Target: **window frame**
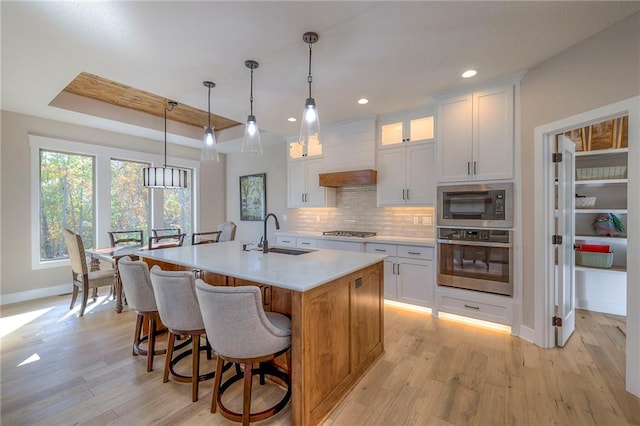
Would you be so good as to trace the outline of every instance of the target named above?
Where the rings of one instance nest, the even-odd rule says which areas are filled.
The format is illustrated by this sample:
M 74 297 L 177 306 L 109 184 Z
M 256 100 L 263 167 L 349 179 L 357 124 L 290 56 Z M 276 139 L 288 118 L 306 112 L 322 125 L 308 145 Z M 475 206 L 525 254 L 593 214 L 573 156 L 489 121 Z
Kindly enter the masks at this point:
M 164 164 L 164 156 L 162 155 L 122 149 L 105 146 L 34 135 L 27 135 L 30 147 L 31 183 L 30 187 L 31 207 L 31 259 L 32 269 L 45 269 L 69 265 L 69 259 L 51 260 L 41 260 L 39 248 L 40 240 L 40 150 L 47 150 L 72 154 L 93 156 L 95 160 L 94 206 L 95 218 L 95 243 L 97 247 L 106 247 L 110 244 L 107 233 L 111 226 L 110 198 L 111 182 L 111 159 L 127 160 L 148 163 L 154 166 L 160 166 Z M 167 162 L 176 167 L 192 169 L 192 227 L 196 230 L 198 221 L 199 191 L 199 168 L 201 164 L 197 161 L 175 157 L 168 157 Z M 150 203 L 150 227 L 161 227 L 163 218 L 163 189 L 159 190 L 151 190 Z

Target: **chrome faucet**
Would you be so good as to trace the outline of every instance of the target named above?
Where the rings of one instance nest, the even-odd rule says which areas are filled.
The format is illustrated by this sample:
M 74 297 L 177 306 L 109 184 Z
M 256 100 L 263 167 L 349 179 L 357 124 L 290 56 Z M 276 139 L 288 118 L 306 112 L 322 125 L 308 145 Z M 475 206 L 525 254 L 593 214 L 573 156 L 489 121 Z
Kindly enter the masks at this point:
M 265 216 L 264 222 L 264 226 L 263 247 L 263 253 L 268 253 L 268 249 L 267 230 L 267 222 L 269 217 L 273 217 L 275 221 L 275 225 L 277 230 L 281 229 L 279 223 L 278 219 L 275 214 L 271 213 L 270 213 Z

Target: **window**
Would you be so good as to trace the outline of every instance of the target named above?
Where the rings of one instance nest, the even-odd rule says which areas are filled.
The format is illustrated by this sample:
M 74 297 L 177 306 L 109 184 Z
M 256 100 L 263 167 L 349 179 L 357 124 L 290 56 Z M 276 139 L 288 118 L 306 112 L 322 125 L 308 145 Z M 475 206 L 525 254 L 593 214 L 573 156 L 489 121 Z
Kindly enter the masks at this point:
M 111 183 L 110 187 L 111 225 L 111 230 L 135 230 L 139 229 L 144 231 L 145 235 L 149 235 L 149 220 L 150 216 L 149 209 L 149 193 L 148 189 L 143 187 L 141 178 L 142 174 L 142 169 L 148 166 L 148 163 L 137 162 L 125 160 L 111 159 Z
M 192 233 L 193 215 L 193 210 L 192 193 L 193 189 L 192 178 L 192 170 L 187 169 L 187 189 L 163 189 L 163 213 L 164 227 L 169 228 L 180 228 L 181 232 L 188 234 Z
M 39 207 L 40 225 L 40 246 L 39 255 L 41 261 L 61 259 L 68 257 L 62 229 L 67 228 L 81 235 L 84 243 L 89 247 L 93 245 L 95 228 L 94 195 L 95 178 L 94 174 L 95 166 L 95 158 L 91 156 L 44 150 L 40 150 L 40 203 Z
M 163 189 L 150 190 L 142 187 L 141 169 L 151 164 L 163 164 L 163 156 L 105 146 L 82 143 L 33 135 L 28 135 L 31 149 L 31 263 L 33 269 L 43 269 L 68 265 L 66 246 L 61 231 L 65 227 L 81 234 L 86 247 L 108 247 L 110 243 L 107 231 L 136 228 L 145 230 L 147 237 L 151 228 L 163 228 L 178 225 L 184 233 L 191 233 L 197 220 L 196 198 L 199 172 L 199 162 L 185 159 L 170 159 L 173 164 L 188 171 L 188 188 L 183 190 Z

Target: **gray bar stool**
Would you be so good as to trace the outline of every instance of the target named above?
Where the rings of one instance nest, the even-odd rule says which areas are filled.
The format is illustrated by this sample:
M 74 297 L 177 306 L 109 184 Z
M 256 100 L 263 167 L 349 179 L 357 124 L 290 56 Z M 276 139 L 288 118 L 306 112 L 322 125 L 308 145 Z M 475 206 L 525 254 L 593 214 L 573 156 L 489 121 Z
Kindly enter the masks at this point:
M 160 317 L 164 325 L 168 328 L 169 334 L 163 379 L 163 383 L 168 382 L 170 372 L 173 379 L 179 382 L 192 382 L 192 401 L 198 401 L 198 382 L 214 378 L 215 372 L 200 374 L 199 364 L 200 358 L 200 350 L 206 350 L 208 359 L 211 359 L 211 349 L 208 342 L 204 345 L 200 345 L 200 336 L 205 335 L 205 330 L 202 317 L 195 292 L 195 282 L 194 273 L 187 271 L 163 271 L 157 265 L 152 267 L 150 274 Z M 177 362 L 192 354 L 192 375 L 188 376 L 177 373 L 174 369 Z M 176 336 L 189 336 L 188 340 L 175 347 Z M 192 343 L 192 348 L 176 355 L 174 351 L 185 347 Z
M 119 260 L 118 265 L 122 285 L 127 296 L 128 306 L 137 313 L 137 318 L 134 332 L 133 351 L 133 355 L 140 355 L 147 356 L 147 372 L 152 371 L 154 355 L 166 354 L 166 350 L 155 350 L 155 346 L 158 311 L 154 293 L 150 277 L 148 265 L 143 261 L 133 261 L 129 256 L 125 256 Z M 143 336 L 142 330 L 144 322 L 148 322 L 148 334 Z M 148 349 L 144 350 L 140 346 L 144 341 L 148 341 Z
M 223 417 L 248 425 L 252 421 L 259 421 L 273 416 L 286 406 L 291 396 L 291 384 L 289 374 L 279 370 L 270 362 L 289 350 L 291 342 L 291 324 L 289 319 L 280 313 L 264 312 L 260 289 L 256 286 L 241 286 L 237 287 L 219 286 L 212 286 L 199 279 L 196 282 L 196 293 L 199 301 L 205 328 L 210 339 L 212 347 L 218 357 L 210 412 L 215 413 L 219 405 Z M 251 413 L 252 378 L 256 374 L 260 375 L 260 383 L 264 384 L 264 375 L 277 377 L 286 384 L 287 390 L 283 398 L 272 407 L 256 413 Z M 243 413 L 233 412 L 222 404 L 222 395 L 232 384 L 244 378 Z M 237 368 L 236 374 L 221 385 L 223 361 L 244 365 L 244 377 Z M 254 363 L 259 363 L 259 368 L 253 369 Z M 290 356 L 287 361 L 290 372 Z

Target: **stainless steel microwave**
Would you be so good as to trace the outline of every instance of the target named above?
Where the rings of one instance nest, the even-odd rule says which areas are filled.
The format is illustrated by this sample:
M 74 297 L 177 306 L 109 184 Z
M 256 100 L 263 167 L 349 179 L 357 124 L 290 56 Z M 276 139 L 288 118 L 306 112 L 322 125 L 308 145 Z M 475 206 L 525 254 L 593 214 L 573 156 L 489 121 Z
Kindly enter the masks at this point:
M 480 227 L 513 228 L 513 183 L 497 183 L 495 184 L 473 184 L 450 186 L 438 186 L 438 207 L 437 222 L 439 226 L 459 226 Z

